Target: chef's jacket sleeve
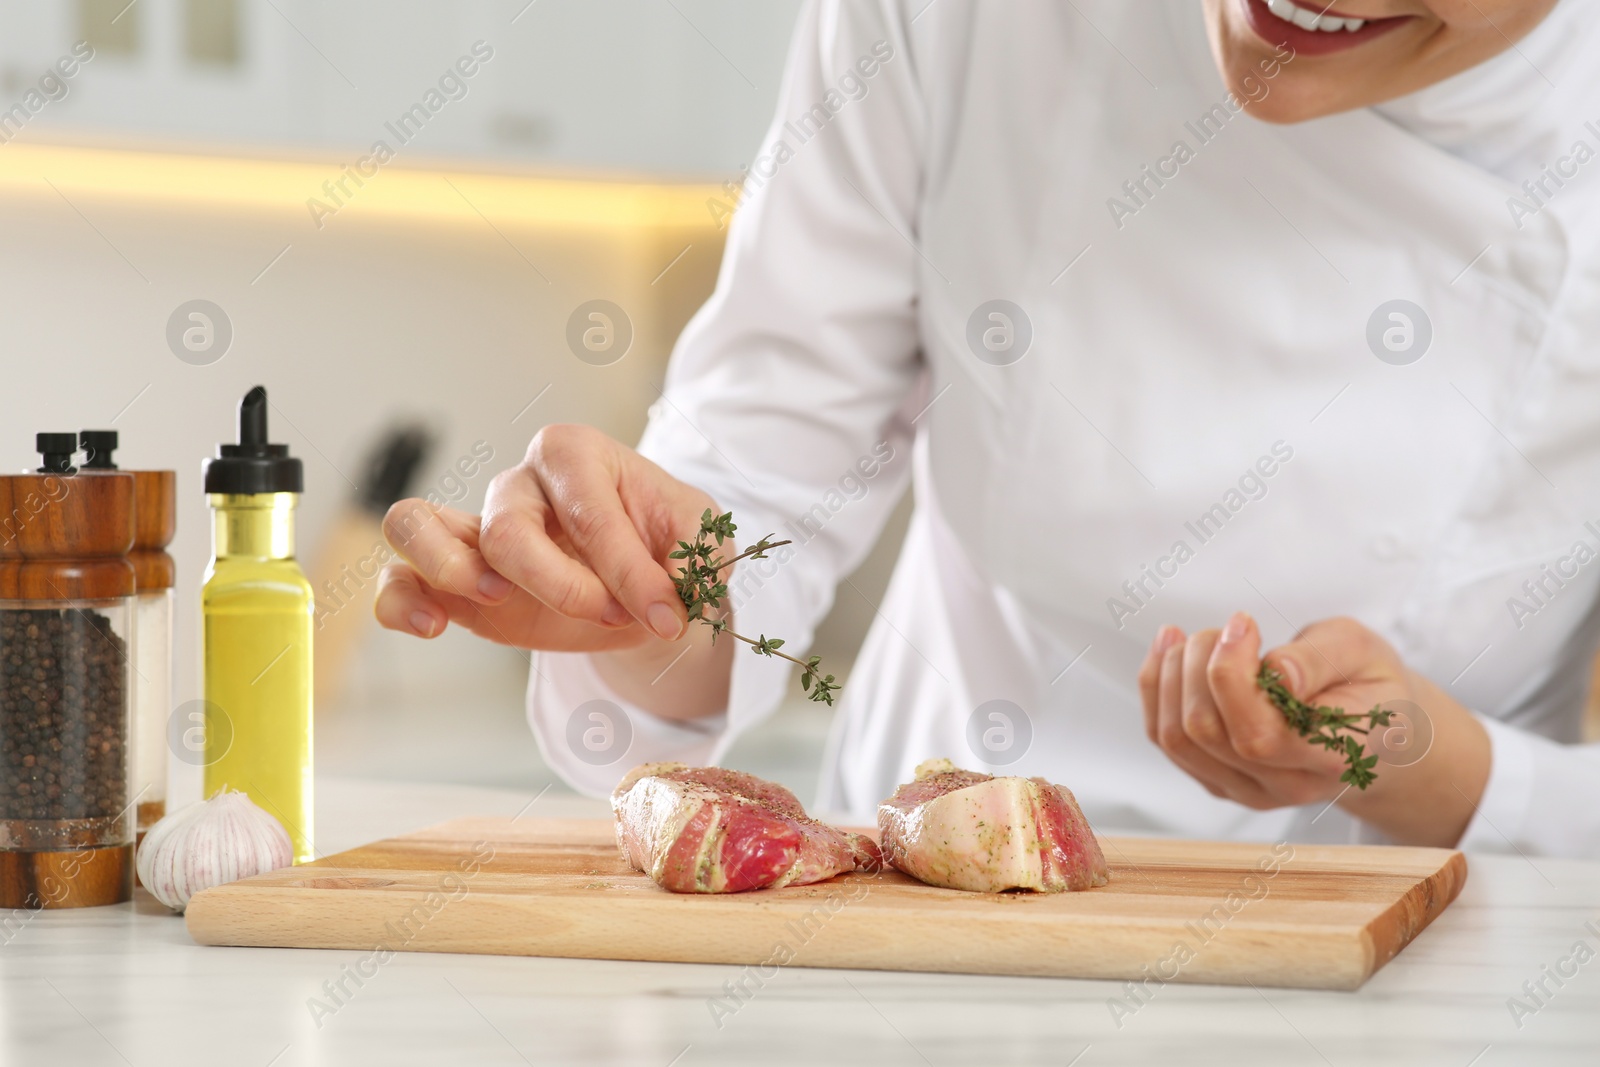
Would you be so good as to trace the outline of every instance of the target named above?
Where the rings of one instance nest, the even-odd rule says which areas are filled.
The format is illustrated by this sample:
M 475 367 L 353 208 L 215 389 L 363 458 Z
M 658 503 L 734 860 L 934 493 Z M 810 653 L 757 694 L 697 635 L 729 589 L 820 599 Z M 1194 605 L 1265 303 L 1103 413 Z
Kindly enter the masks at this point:
M 1593 859 L 1600 857 L 1600 805 L 1595 802 L 1596 784 L 1600 782 L 1600 745 L 1568 745 L 1518 729 L 1489 716 L 1479 715 L 1492 740 L 1491 774 L 1473 817 L 1458 847 L 1466 851 Z
M 872 545 L 908 481 L 912 424 L 925 400 L 915 318 L 923 113 L 906 36 L 906 16 L 897 3 L 836 0 L 808 3 L 797 27 L 773 125 L 749 169 L 714 294 L 682 333 L 638 449 L 676 477 L 704 489 L 736 521 L 741 546 L 769 534 L 794 541 L 765 561 L 742 561 L 730 581 L 735 627 L 742 633 L 783 637 L 794 654 L 807 648 L 841 578 L 851 573 Z M 573 786 L 589 793 L 606 793 L 626 768 L 647 760 L 716 761 L 738 733 L 771 712 L 795 680 L 791 667 L 740 648 L 722 716 L 685 724 L 664 722 L 615 698 L 584 654 L 536 653 L 529 689 L 529 719 L 549 763 Z M 571 741 L 595 712 L 594 699 L 624 708 L 631 745 L 612 762 L 596 765 L 594 751 L 573 752 Z

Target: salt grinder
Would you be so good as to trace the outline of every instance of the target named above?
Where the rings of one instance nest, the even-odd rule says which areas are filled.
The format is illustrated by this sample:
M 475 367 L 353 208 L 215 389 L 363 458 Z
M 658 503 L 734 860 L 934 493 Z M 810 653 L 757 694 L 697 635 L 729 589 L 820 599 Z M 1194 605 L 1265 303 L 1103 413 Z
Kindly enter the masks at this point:
M 130 739 L 137 836 L 139 840 L 165 813 L 169 717 L 172 711 L 173 643 L 173 608 L 176 567 L 172 557 L 165 549 L 174 536 L 176 524 L 176 473 L 171 470 L 129 470 L 135 488 L 135 539 L 129 558 L 135 570 L 136 596 L 133 619 L 133 666 Z M 120 443 L 116 430 L 82 430 L 78 436 L 84 457 L 81 472 L 119 471 L 113 456 Z

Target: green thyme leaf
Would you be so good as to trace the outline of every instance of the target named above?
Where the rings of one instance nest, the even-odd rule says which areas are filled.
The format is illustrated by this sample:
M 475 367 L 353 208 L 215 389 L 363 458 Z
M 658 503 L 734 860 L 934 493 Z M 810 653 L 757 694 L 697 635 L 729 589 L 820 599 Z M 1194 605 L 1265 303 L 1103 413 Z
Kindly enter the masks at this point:
M 1364 791 L 1377 777 L 1373 770 L 1378 762 L 1378 755 L 1365 755 L 1364 742 L 1355 735 L 1367 736 L 1374 727 L 1388 725 L 1393 713 L 1376 706 L 1364 716 L 1346 713 L 1343 709 L 1310 705 L 1296 698 L 1283 683 L 1281 675 L 1263 663 L 1258 673 L 1257 683 L 1292 728 L 1310 743 L 1342 754 L 1347 767 L 1339 780 Z
M 790 544 L 788 540 L 774 541 L 770 534 L 729 561 L 715 555 L 712 542 L 719 546 L 736 533 L 737 527 L 730 512 L 719 515 L 706 508 L 700 519 L 700 528 L 693 542 L 677 541 L 679 549 L 670 553 L 668 558 L 684 562 L 674 579 L 674 585 L 691 621 L 698 621 L 712 627 L 712 643 L 722 632 L 750 646 L 756 654 L 786 659 L 802 668 L 801 683 L 810 699 L 833 705 L 833 695 L 840 687 L 832 674 L 824 676 L 820 673 L 820 656 L 802 660 L 781 651 L 785 640 L 761 635 L 755 641 L 730 629 L 722 601 L 729 595 L 728 585 L 721 579 L 722 571 L 744 558 L 767 558 L 766 552 Z M 719 613 L 714 616 L 706 614 L 708 609 Z

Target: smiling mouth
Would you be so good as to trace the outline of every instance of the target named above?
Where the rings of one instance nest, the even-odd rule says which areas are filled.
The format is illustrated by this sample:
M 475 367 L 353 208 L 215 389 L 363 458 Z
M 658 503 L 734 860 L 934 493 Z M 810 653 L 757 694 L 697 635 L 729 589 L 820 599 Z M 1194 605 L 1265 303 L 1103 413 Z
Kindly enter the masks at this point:
M 1265 0 L 1265 5 L 1270 13 L 1305 30 L 1314 30 L 1322 32 L 1349 32 L 1358 30 L 1366 23 L 1367 19 L 1341 16 L 1331 12 L 1300 5 L 1290 0 Z
M 1414 16 L 1374 18 L 1352 16 L 1334 11 L 1316 0 L 1242 0 L 1249 25 L 1262 40 L 1271 45 L 1289 47 L 1297 55 L 1324 55 L 1357 47 L 1412 21 Z

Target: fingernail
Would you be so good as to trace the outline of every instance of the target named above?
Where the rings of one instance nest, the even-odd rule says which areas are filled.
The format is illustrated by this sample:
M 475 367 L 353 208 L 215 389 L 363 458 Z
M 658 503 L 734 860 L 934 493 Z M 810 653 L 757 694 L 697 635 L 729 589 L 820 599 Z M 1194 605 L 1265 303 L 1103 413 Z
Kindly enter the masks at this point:
M 412 613 L 409 621 L 414 630 L 423 637 L 433 637 L 435 623 L 433 617 L 424 611 L 419 610 Z
M 627 609 L 613 598 L 602 613 L 601 621 L 605 626 L 620 626 L 631 620 L 631 616 Z
M 1296 696 L 1306 696 L 1301 690 L 1301 675 L 1298 664 L 1288 657 L 1275 654 L 1266 664 L 1278 673 L 1278 678 L 1283 681 L 1283 686 Z
M 647 620 L 652 630 L 663 639 L 674 640 L 678 638 L 682 630 L 682 626 L 675 612 L 666 603 L 658 603 L 650 606 L 647 611 Z
M 484 575 L 477 584 L 478 591 L 483 597 L 493 600 L 499 600 L 509 596 L 513 588 L 512 582 L 493 571 Z
M 1182 633 L 1179 628 L 1171 624 L 1165 624 L 1157 633 L 1156 652 L 1164 652 L 1181 640 Z
M 1286 658 L 1278 658 L 1273 664 L 1289 691 L 1297 696 L 1305 696 L 1301 689 L 1302 675 L 1299 667 L 1293 660 Z
M 1244 612 L 1235 612 L 1228 620 L 1220 636 L 1221 643 L 1228 644 L 1236 643 L 1244 638 L 1248 630 L 1249 618 Z

